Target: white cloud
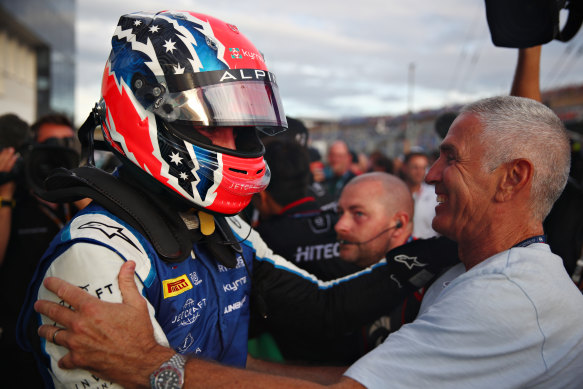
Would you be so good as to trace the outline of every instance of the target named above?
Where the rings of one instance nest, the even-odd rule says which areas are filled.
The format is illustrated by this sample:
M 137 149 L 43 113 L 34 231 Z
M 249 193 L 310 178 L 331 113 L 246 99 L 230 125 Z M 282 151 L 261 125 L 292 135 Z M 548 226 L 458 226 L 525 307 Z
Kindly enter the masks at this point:
M 234 24 L 265 54 L 270 69 L 276 74 L 287 113 L 294 116 L 315 116 L 336 117 L 388 113 L 407 110 L 409 64 L 415 63 L 413 88 L 414 110 L 466 101 L 484 96 L 508 92 L 516 59 L 516 50 L 493 47 L 486 20 L 483 0 L 418 0 L 414 3 L 393 0 L 329 1 L 297 0 L 293 1 L 255 0 L 236 2 L 225 0 L 210 0 L 194 2 L 190 0 L 168 0 L 162 4 L 155 0 L 104 0 L 100 1 L 80 0 L 77 4 L 78 17 L 77 24 L 78 59 L 77 66 L 77 121 L 82 121 L 99 96 L 100 81 L 104 65 L 109 52 L 111 35 L 120 16 L 125 13 L 146 10 L 157 10 L 162 6 L 167 9 L 186 9 L 209 14 Z M 568 44 L 553 42 L 543 48 L 541 75 L 543 88 L 570 82 L 583 82 L 583 75 L 580 71 L 583 53 L 583 32 Z M 570 45 L 574 48 L 567 55 L 566 48 Z

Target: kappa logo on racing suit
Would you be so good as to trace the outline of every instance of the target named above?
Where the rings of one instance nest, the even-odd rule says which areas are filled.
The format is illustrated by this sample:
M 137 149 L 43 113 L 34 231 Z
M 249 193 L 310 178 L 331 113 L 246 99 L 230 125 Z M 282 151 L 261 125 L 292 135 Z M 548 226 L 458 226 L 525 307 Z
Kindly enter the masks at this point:
M 123 232 L 124 228 L 116 226 L 112 226 L 99 222 L 95 221 L 91 221 L 82 225 L 77 228 L 80 229 L 94 229 L 100 231 L 105 235 L 111 240 L 116 237 L 118 237 L 125 241 L 135 248 L 140 252 L 142 252 Z
M 188 277 L 185 274 L 181 276 L 173 279 L 163 280 L 163 287 L 164 299 L 176 296 L 184 292 L 193 288 L 193 286 Z
M 427 264 L 419 262 L 416 257 L 410 257 L 406 255 L 402 254 L 398 254 L 400 255 L 396 255 L 393 259 L 397 262 L 404 264 L 407 268 L 411 270 L 412 268 L 416 266 L 421 267 L 425 267 Z
M 199 318 L 201 314 L 201 310 L 206 306 L 206 298 L 201 299 L 198 303 L 195 303 L 193 299 L 190 298 L 186 300 L 180 313 L 174 317 L 171 323 L 173 324 L 178 323 L 178 325 L 183 326 L 189 325 L 194 323 Z

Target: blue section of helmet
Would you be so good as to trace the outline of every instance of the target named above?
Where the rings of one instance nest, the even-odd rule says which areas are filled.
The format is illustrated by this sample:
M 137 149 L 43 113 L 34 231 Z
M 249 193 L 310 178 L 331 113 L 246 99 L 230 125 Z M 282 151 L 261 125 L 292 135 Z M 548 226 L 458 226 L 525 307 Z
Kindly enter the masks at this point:
M 112 50 L 110 56 L 111 68 L 115 73 L 118 83 L 123 79 L 129 86 L 136 71 L 149 83 L 156 84 L 156 77 L 146 63 L 159 64 L 164 75 L 228 69 L 227 65 L 217 58 L 217 43 L 215 39 L 207 36 L 202 32 L 203 26 L 197 23 L 177 18 L 170 14 L 165 13 L 153 18 L 138 14 L 127 15 L 121 18 L 118 25 L 121 30 L 118 35 L 112 38 Z M 202 69 L 197 67 L 198 62 L 202 63 Z M 185 28 L 190 34 L 179 30 Z
M 147 78 L 150 82 L 155 83 L 155 78 L 152 72 L 146 67 L 145 62 L 150 60 L 149 56 L 139 51 L 132 49 L 131 42 L 128 42 L 124 39 L 119 39 L 113 36 L 112 41 L 112 50 L 110 55 L 111 71 L 114 72 L 118 84 L 121 84 L 122 79 L 129 85 L 131 85 L 131 81 L 134 74 L 138 72 Z
M 203 29 L 200 25 L 195 23 L 183 20 L 177 19 L 178 24 L 188 29 L 196 39 L 197 43 L 192 45 L 196 52 L 203 67 L 201 70 L 206 71 L 221 70 L 228 69 L 228 66 L 223 62 L 218 59 L 216 42 L 212 42 L 212 38 L 207 38 L 198 28 Z
M 206 150 L 193 144 L 192 146 L 199 164 L 199 168 L 197 174 L 200 180 L 196 185 L 196 188 L 202 200 L 205 201 L 206 197 L 209 193 L 208 192 L 214 183 L 214 172 L 218 170 L 218 166 L 217 153 L 209 150 Z

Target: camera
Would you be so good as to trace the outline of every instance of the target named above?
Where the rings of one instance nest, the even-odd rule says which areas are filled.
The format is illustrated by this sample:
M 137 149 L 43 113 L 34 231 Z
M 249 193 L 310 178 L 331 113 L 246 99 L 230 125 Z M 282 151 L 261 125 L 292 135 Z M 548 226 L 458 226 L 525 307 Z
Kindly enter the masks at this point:
M 74 147 L 75 144 L 73 138 L 50 138 L 42 143 L 30 145 L 23 158 L 24 162 L 23 166 L 24 174 L 27 183 L 32 190 L 36 193 L 41 193 L 45 191 L 44 184 L 45 179 L 57 168 L 62 168 L 71 169 L 79 166 L 80 156 Z
M 578 31 L 583 21 L 583 1 L 577 0 L 485 0 L 487 21 L 494 45 L 499 47 L 520 48 L 525 48 L 545 44 L 555 39 L 566 42 L 573 38 Z M 563 8 L 568 10 L 568 16 L 564 26 L 560 28 L 560 12 Z
M 60 168 L 72 169 L 79 166 L 80 156 L 76 150 L 74 141 L 69 138 L 51 138 L 40 144 L 28 144 L 21 147 L 17 151 L 20 155 L 11 171 L 9 172 L 0 172 L 0 186 L 11 181 L 20 182 L 24 182 L 36 193 L 44 192 L 44 181 L 55 169 Z

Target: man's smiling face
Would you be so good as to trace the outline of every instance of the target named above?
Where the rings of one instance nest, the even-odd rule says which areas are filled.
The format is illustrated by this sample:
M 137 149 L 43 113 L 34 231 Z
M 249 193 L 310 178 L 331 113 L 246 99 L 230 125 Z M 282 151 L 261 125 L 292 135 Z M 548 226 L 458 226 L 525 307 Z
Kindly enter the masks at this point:
M 435 209 L 436 213 L 431 226 L 438 232 L 458 242 L 462 239 L 471 239 L 476 236 L 494 213 L 488 209 L 492 208 L 497 179 L 496 170 L 489 172 L 485 169 L 484 161 L 485 145 L 481 143 L 482 126 L 475 114 L 464 113 L 455 120 L 448 132 L 440 147 L 440 156 L 431 168 L 426 177 L 426 182 L 435 185 L 438 204 Z

